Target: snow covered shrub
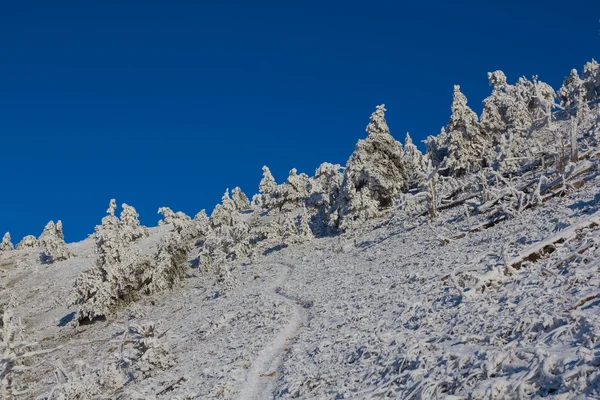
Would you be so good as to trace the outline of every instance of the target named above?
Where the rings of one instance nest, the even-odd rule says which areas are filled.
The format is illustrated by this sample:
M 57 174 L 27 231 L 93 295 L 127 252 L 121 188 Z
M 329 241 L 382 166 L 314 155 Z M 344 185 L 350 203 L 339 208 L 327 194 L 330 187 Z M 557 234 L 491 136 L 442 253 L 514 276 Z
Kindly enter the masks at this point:
M 135 324 L 130 327 L 129 333 L 133 341 L 133 346 L 136 353 L 133 357 L 133 364 L 136 378 L 140 380 L 151 376 L 154 370 L 166 370 L 175 365 L 175 358 L 167 352 L 156 331 L 155 324 L 151 322 L 146 324 Z
M 391 136 L 385 118 L 385 110 L 384 105 L 380 105 L 372 115 L 366 130 L 368 134 L 367 138 L 358 142 L 353 153 L 347 163 L 341 188 L 340 197 L 332 212 L 333 225 L 337 226 L 344 230 L 359 224 L 377 213 L 377 209 L 392 206 L 394 199 L 400 192 L 408 187 L 408 179 L 404 161 L 402 145 Z
M 13 375 L 28 369 L 27 365 L 31 363 L 33 356 L 54 352 L 54 349 L 32 351 L 32 348 L 37 345 L 35 342 L 25 341 L 24 334 L 24 327 L 20 319 L 14 316 L 14 311 L 16 304 L 15 298 L 11 296 L 6 305 L 0 305 L 0 398 L 5 399 L 12 399 L 15 394 L 12 387 L 13 381 Z M 20 391 L 22 395 L 27 392 Z
M 313 236 L 309 223 L 310 218 L 306 208 L 302 207 L 299 214 L 294 217 L 289 214 L 285 215 L 282 230 L 282 242 L 284 246 L 288 246 L 302 243 L 311 239 Z
M 138 218 L 139 216 L 134 207 L 128 205 L 124 203 L 122 205 L 122 211 L 120 215 L 120 222 L 125 240 L 134 241 L 143 237 L 150 236 L 147 228 L 141 225 Z
M 187 242 L 195 240 L 199 236 L 198 224 L 187 215 L 180 211 L 174 212 L 168 207 L 162 207 L 158 209 L 158 213 L 163 215 L 163 219 L 159 221 L 159 226 L 170 224 L 173 226 L 174 231 L 180 234 L 182 239 Z
M 67 248 L 64 239 L 64 235 L 62 229 L 62 222 L 59 220 L 55 225 L 53 221 L 49 222 L 44 229 L 38 240 L 39 246 L 43 249 L 40 258 L 43 263 L 51 263 L 65 260 L 73 256 Z
M 232 190 L 232 199 L 237 210 L 241 212 L 244 211 L 248 210 L 250 207 L 250 203 L 247 197 L 241 190 L 238 186 Z
M 14 247 L 12 243 L 11 242 L 11 237 L 9 232 L 6 232 L 3 237 L 2 241 L 0 244 L 0 251 L 3 251 L 14 250 Z
M 31 235 L 27 235 L 17 244 L 16 249 L 19 250 L 31 248 L 35 248 L 38 246 L 38 242 L 35 236 Z
M 485 166 L 487 157 L 491 146 L 490 138 L 485 133 L 478 121 L 477 115 L 467 105 L 467 99 L 460 90 L 460 86 L 454 85 L 454 96 L 452 106 L 452 114 L 446 128 L 447 136 L 447 142 L 445 146 L 447 149 L 447 155 L 442 164 L 442 168 L 447 168 L 450 174 L 454 176 L 458 176 L 472 171 L 476 171 Z

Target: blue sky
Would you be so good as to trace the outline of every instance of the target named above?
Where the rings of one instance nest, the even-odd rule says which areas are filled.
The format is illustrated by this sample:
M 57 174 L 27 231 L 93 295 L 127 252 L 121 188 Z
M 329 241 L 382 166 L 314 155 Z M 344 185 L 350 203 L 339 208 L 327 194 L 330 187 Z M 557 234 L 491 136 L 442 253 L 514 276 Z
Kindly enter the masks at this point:
M 62 219 L 67 241 L 82 240 L 102 220 L 110 198 L 135 206 L 144 225 L 156 225 L 158 207 L 165 206 L 193 215 L 204 207 L 210 213 L 226 188 L 240 187 L 250 196 L 257 191 L 262 165 L 268 165 L 279 183 L 292 167 L 311 175 L 322 161 L 344 164 L 358 139 L 364 137 L 369 116 L 377 104 L 385 103 L 392 134 L 402 142 L 408 130 L 416 142 L 438 132 L 449 118 L 453 84 L 460 84 L 472 107 L 479 113 L 482 101 L 490 92 L 486 72 L 502 68 L 512 83 L 520 76 L 537 75 L 557 89 L 572 67 L 579 69 L 592 58 L 600 59 L 600 2 L 585 1 L 566 6 L 564 2 L 460 2 L 324 1 L 122 1 L 89 2 L 4 2 L 0 12 L 0 135 L 3 166 L 0 231 L 10 231 L 16 244 L 25 234 L 39 235 L 47 221 Z

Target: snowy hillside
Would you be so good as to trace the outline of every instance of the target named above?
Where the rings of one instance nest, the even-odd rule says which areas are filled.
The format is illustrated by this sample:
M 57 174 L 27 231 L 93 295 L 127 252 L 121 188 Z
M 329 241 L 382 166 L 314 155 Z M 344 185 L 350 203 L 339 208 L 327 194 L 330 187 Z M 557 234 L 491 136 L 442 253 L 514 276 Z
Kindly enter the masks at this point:
M 593 61 L 585 65 L 581 78 L 574 69 L 558 92 L 536 78 L 510 85 L 500 70 L 487 75 L 493 90 L 480 117 L 468 107 L 466 98 L 455 85 L 450 121 L 439 135 L 427 138 L 427 154 L 422 154 L 407 134 L 404 145 L 394 139 L 387 128 L 383 104 L 372 114 L 365 139 L 358 142 L 345 167 L 323 163 L 311 177 L 292 169 L 286 182 L 278 185 L 266 166 L 257 193 L 250 201 L 239 188 L 227 191 L 210 216 L 203 210 L 193 218 L 165 207 L 159 210 L 163 217 L 158 227 L 141 227 L 134 207 L 123 204 L 119 216 L 114 199 L 92 235 L 80 243 L 64 244 L 61 222 L 49 222 L 40 237 L 27 236 L 14 248 L 8 233 L 0 246 L 0 398 L 15 399 L 447 399 L 600 398 L 600 66 Z

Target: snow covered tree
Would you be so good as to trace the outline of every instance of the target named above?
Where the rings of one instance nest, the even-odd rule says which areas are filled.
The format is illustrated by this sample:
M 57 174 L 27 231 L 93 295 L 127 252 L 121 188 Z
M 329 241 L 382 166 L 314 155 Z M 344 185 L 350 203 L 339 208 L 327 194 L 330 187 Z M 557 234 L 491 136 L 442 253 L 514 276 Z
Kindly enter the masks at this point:
M 3 237 L 2 241 L 0 244 L 0 251 L 3 251 L 14 250 L 14 247 L 12 243 L 11 242 L 11 237 L 9 232 L 6 232 Z
M 300 212 L 295 217 L 290 214 L 286 214 L 282 225 L 282 242 L 284 246 L 290 246 L 295 244 L 299 244 L 311 239 L 313 235 L 309 225 L 310 218 L 307 210 L 305 207 L 301 207 Z
M 447 157 L 444 159 L 443 166 L 448 169 L 451 175 L 457 176 L 471 171 L 475 171 L 485 166 L 489 150 L 491 146 L 490 139 L 484 132 L 479 123 L 477 116 L 467 105 L 467 98 L 460 90 L 460 86 L 454 85 L 454 97 L 452 105 L 452 114 L 446 129 L 448 137 L 448 143 L 447 147 L 448 151 Z
M 174 212 L 168 207 L 162 207 L 158 209 L 158 213 L 163 215 L 163 219 L 159 221 L 159 226 L 170 224 L 173 226 L 173 230 L 179 233 L 184 241 L 190 242 L 197 238 L 199 234 L 196 223 L 187 215 L 180 211 Z
M 130 241 L 134 241 L 143 237 L 150 236 L 147 228 L 141 225 L 138 218 L 139 216 L 134 207 L 128 205 L 124 203 L 122 205 L 122 211 L 120 215 L 120 222 L 125 240 Z M 112 214 L 114 216 L 114 209 Z
M 273 205 L 277 207 L 280 211 L 285 210 L 287 211 L 292 210 L 300 206 L 308 196 L 309 192 L 309 178 L 305 173 L 297 174 L 297 170 L 294 168 L 289 172 L 289 176 L 284 184 L 277 186 L 274 192 L 277 195 L 273 198 L 275 202 Z
M 206 236 L 210 230 L 211 228 L 210 218 L 207 215 L 206 211 L 204 209 L 195 215 L 194 220 L 195 225 L 199 235 L 202 236 Z
M 178 232 L 173 231 L 167 233 L 161 240 L 158 247 L 158 251 L 152 263 L 152 268 L 147 268 L 142 270 L 142 281 L 147 283 L 143 289 L 146 294 L 151 294 L 172 288 L 175 283 L 183 278 L 189 266 L 187 260 L 187 247 L 184 240 Z
M 424 155 L 421 152 L 414 144 L 408 132 L 407 132 L 404 145 L 403 161 L 407 176 L 408 184 L 410 187 L 419 184 L 422 180 L 424 176 L 424 172 L 426 167 L 426 163 Z
M 439 166 L 447 156 L 448 152 L 448 135 L 446 131 L 445 127 L 442 127 L 440 133 L 436 136 L 429 135 L 425 141 L 426 154 L 432 162 L 435 167 Z
M 266 166 L 262 166 L 263 173 L 263 177 L 259 184 L 260 201 L 255 203 L 260 203 L 263 209 L 267 209 L 271 207 L 271 199 L 277 186 L 277 184 L 268 167 Z
M 564 80 L 563 85 L 558 92 L 558 95 L 561 100 L 561 104 L 569 114 L 575 117 L 580 124 L 589 113 L 588 98 L 588 91 L 585 86 L 584 82 L 579 76 L 576 69 L 572 69 L 570 75 Z
M 324 206 L 330 206 L 336 202 L 339 197 L 340 189 L 343 179 L 343 174 L 339 171 L 343 168 L 338 164 L 331 164 L 324 161 L 317 169 L 314 176 L 309 179 L 310 193 L 307 203 L 311 208 L 318 208 Z
M 17 244 L 16 249 L 19 250 L 31 248 L 35 248 L 38 246 L 38 242 L 35 236 L 31 235 L 27 235 Z
M 582 78 L 584 81 L 584 85 L 586 89 L 588 101 L 593 101 L 600 98 L 600 66 L 593 58 L 591 62 L 586 63 L 583 69 Z
M 379 208 L 391 207 L 396 196 L 408 187 L 408 178 L 403 160 L 404 154 L 401 144 L 391 136 L 385 118 L 385 106 L 380 104 L 372 115 L 366 130 L 368 134 L 367 139 L 359 140 L 347 163 L 341 188 L 339 200 L 332 211 L 330 219 L 333 225 L 345 229 L 355 225 L 376 214 Z
M 109 205 L 109 207 L 106 212 L 110 215 L 114 217 L 115 213 L 117 206 L 116 199 L 111 199 Z
M 38 240 L 39 246 L 43 249 L 39 259 L 46 263 L 51 263 L 65 260 L 73 256 L 71 252 L 68 250 L 64 241 L 64 235 L 62 229 L 62 222 L 59 220 L 55 225 L 53 221 L 49 222 L 44 229 Z
M 556 93 L 552 87 L 548 84 L 539 80 L 537 76 L 533 76 L 530 108 L 532 111 L 533 122 L 538 126 L 546 125 L 550 129 L 552 125 L 552 111 L 557 106 L 555 102 L 556 97 Z
M 230 197 L 229 193 L 229 189 L 227 189 L 222 197 L 222 203 L 216 205 L 210 217 L 211 224 L 213 228 L 221 226 L 233 226 L 238 213 L 236 205 L 234 201 Z
M 92 320 L 101 316 L 111 316 L 120 305 L 137 300 L 140 295 L 153 293 L 170 288 L 184 275 L 187 267 L 187 243 L 176 228 L 164 235 L 155 252 L 142 253 L 139 249 L 132 247 L 127 227 L 114 214 L 113 202 L 107 211 L 109 213 L 95 229 L 97 252 L 96 265 L 91 269 L 81 272 L 77 279 L 72 300 L 77 306 L 77 320 L 81 322 L 86 318 Z M 174 221 L 175 228 L 182 218 L 176 214 L 164 210 Z
M 238 186 L 232 190 L 232 199 L 234 203 L 237 210 L 241 212 L 248 210 L 250 207 L 250 203 L 247 197 Z

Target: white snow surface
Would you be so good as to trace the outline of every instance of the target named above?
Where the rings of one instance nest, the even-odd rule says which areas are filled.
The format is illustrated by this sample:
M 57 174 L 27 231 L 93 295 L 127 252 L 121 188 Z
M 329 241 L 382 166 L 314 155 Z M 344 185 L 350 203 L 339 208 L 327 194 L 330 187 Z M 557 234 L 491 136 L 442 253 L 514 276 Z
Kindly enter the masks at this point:
M 233 291 L 221 297 L 214 278 L 192 269 L 186 279 L 174 290 L 147 297 L 123 309 L 115 319 L 74 327 L 67 322 L 75 309 L 66 303 L 78 273 L 94 265 L 94 244 L 91 239 L 68 245 L 75 257 L 62 262 L 40 265 L 36 248 L 1 254 L 0 273 L 2 298 L 17 296 L 16 315 L 24 321 L 27 340 L 37 342 L 40 349 L 58 348 L 54 352 L 36 358 L 31 368 L 15 376 L 14 383 L 25 394 L 14 398 L 46 398 L 60 382 L 56 369 L 82 376 L 117 357 L 124 334 L 133 323 L 156 322 L 166 349 L 177 360 L 174 366 L 145 379 L 130 381 L 105 398 L 218 398 L 233 399 L 442 398 L 446 394 L 462 398 L 574 398 L 575 394 L 598 398 L 600 318 L 599 307 L 600 226 L 593 224 L 569 237 L 550 254 L 528 262 L 511 274 L 491 273 L 503 268 L 503 250 L 511 258 L 561 231 L 596 216 L 600 206 L 597 174 L 589 174 L 587 185 L 567 197 L 557 197 L 514 218 L 446 243 L 440 239 L 466 230 L 462 207 L 444 210 L 432 224 L 424 217 L 409 217 L 397 210 L 367 222 L 361 229 L 340 236 L 317 239 L 242 263 L 237 270 L 239 283 Z M 150 237 L 137 244 L 141 249 L 153 247 L 170 226 L 150 229 Z M 584 253 L 577 253 L 584 243 L 588 245 Z

